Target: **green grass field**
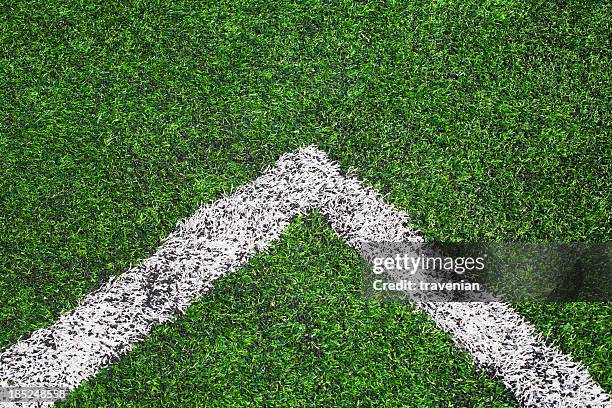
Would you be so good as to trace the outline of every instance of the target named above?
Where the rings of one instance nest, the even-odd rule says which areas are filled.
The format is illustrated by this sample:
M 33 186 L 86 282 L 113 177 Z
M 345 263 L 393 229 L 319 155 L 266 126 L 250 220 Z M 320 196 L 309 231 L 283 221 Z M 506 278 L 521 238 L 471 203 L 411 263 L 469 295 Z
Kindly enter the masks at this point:
M 608 241 L 610 236 L 610 92 L 610 6 L 608 2 L 363 2 L 126 2 L 15 2 L 0 6 L 0 351 L 76 306 L 86 293 L 152 253 L 178 220 L 257 177 L 282 154 L 312 143 L 385 195 L 387 201 L 406 211 L 428 238 L 444 241 Z M 174 323 L 161 326 L 133 352 L 75 391 L 63 405 L 253 405 L 438 406 L 441 399 L 449 406 L 516 405 L 500 383 L 490 379 L 425 316 L 404 305 L 363 300 L 357 253 L 335 238 L 318 215 L 299 220 L 270 251 L 260 254 L 239 272 L 224 279 Z M 611 303 L 523 304 L 516 307 L 552 342 L 584 364 L 607 393 L 612 391 Z

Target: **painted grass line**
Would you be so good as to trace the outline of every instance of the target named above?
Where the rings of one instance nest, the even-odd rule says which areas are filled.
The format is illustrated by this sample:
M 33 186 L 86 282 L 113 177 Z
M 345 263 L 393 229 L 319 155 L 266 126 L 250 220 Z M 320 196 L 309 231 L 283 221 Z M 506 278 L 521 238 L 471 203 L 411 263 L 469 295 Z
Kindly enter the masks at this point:
M 355 178 L 344 176 L 339 167 L 314 147 L 308 147 L 295 154 L 285 155 L 270 169 L 252 183 L 210 205 L 203 206 L 191 217 L 181 222 L 152 256 L 87 296 L 79 306 L 49 327 L 39 330 L 0 354 L 0 386 L 37 386 L 74 388 L 105 366 L 120 358 L 148 334 L 154 325 L 170 320 L 212 287 L 214 280 L 239 268 L 252 256 L 280 237 L 281 231 L 299 214 L 320 208 L 338 235 L 360 251 L 363 242 L 423 240 L 422 236 L 407 226 L 407 215 L 382 201 L 376 193 L 366 188 Z M 416 306 L 430 313 L 438 326 L 452 334 L 457 343 L 472 353 L 477 363 L 501 380 L 515 395 L 522 406 L 546 407 L 611 406 L 610 397 L 591 380 L 587 371 L 553 348 L 545 344 L 532 327 L 507 305 L 500 303 L 469 303 L 419 302 Z

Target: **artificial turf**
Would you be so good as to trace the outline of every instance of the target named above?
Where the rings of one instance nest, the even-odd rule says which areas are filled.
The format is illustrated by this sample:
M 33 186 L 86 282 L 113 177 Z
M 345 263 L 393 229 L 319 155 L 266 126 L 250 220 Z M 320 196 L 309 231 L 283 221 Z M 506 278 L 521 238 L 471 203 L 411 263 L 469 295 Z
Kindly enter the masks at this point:
M 222 279 L 212 292 L 193 305 L 174 324 L 161 326 L 133 353 L 73 393 L 63 406 L 101 405 L 219 406 L 249 406 L 254 401 L 265 406 L 464 406 L 477 403 L 498 406 L 512 406 L 511 398 L 501 385 L 476 369 L 468 354 L 458 350 L 447 335 L 438 330 L 427 315 L 399 303 L 366 301 L 362 291 L 362 267 L 359 254 L 335 236 L 320 215 L 301 218 L 286 231 L 281 241 L 253 259 L 240 272 Z
M 37 328 L 48 325 L 98 285 L 154 251 L 178 219 L 190 215 L 201 202 L 211 202 L 252 179 L 284 153 L 313 142 L 386 196 L 386 200 L 407 212 L 428 238 L 446 241 L 504 240 L 599 241 L 610 239 L 610 169 L 610 7 L 608 2 L 332 2 L 140 2 L 14 1 L 0 7 L 0 351 Z M 305 345 L 293 338 L 317 327 L 295 322 L 297 312 L 283 307 L 280 315 L 252 306 L 257 292 L 234 284 L 250 278 L 261 292 L 266 286 L 267 267 L 303 283 L 302 269 L 350 279 L 353 256 L 340 243 L 312 244 L 306 253 L 334 253 L 312 264 L 280 258 L 312 234 L 328 234 L 318 225 L 301 226 L 280 244 L 280 254 L 262 255 L 238 274 L 220 283 L 220 291 L 202 300 L 175 326 L 161 327 L 139 350 L 79 390 L 70 400 L 117 399 L 129 404 L 129 392 L 159 402 L 204 400 L 222 405 L 229 397 L 299 403 L 289 395 L 303 391 L 312 401 L 368 404 L 380 391 L 392 406 L 408 401 L 388 390 L 415 387 L 414 400 L 427 404 L 431 395 L 445 395 L 443 383 L 451 377 L 448 367 L 433 364 L 437 357 L 461 373 L 460 389 L 474 391 L 477 383 L 494 390 L 499 402 L 507 399 L 497 386 L 473 370 L 466 355 L 450 347 L 446 336 L 434 330 L 426 318 L 400 306 L 368 304 L 354 296 L 342 302 L 343 290 L 329 288 L 329 306 L 312 312 L 331 354 L 345 347 L 368 369 L 353 376 L 359 366 L 349 361 L 339 368 L 329 353 L 302 360 Z M 602 303 L 554 305 L 524 304 L 516 306 L 552 341 L 588 366 L 594 377 L 608 392 L 612 391 L 610 305 Z M 270 303 L 276 298 L 314 307 L 316 299 L 324 299 L 323 281 L 285 295 L 272 291 L 262 294 Z M 285 348 L 272 350 L 288 367 L 269 358 L 267 348 L 241 343 L 268 335 L 247 326 L 268 317 L 279 324 L 267 330 Z M 384 363 L 367 361 L 368 353 L 392 364 L 391 354 L 415 355 L 424 362 L 383 370 Z M 257 361 L 233 363 L 229 341 L 237 341 L 237 352 L 256 351 Z M 266 384 L 266 374 L 256 374 L 256 367 L 266 367 L 280 376 L 277 383 Z M 151 391 L 153 375 L 176 396 Z M 327 381 L 319 394 L 311 386 L 317 377 Z M 348 389 L 334 385 L 348 377 L 355 378 Z M 204 381 L 209 388 L 175 388 Z M 224 318 L 245 315 L 235 327 Z M 425 352 L 428 340 L 444 349 Z M 224 395 L 224 378 L 236 381 Z M 205 363 L 211 354 L 218 363 L 212 368 Z M 361 342 L 377 333 L 370 348 Z M 403 349 L 391 342 L 395 332 Z M 237 304 L 213 305 L 213 299 Z M 304 369 L 307 373 L 303 384 L 297 379 Z M 346 323 L 344 334 L 335 329 Z

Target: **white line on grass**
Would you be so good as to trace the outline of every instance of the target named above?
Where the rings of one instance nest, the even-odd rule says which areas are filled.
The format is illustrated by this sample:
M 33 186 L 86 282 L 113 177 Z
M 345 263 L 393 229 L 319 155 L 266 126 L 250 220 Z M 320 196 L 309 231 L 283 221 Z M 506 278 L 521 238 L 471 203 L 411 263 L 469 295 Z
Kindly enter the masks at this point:
M 339 167 L 313 146 L 281 157 L 275 166 L 233 194 L 201 208 L 191 217 L 177 224 L 176 230 L 167 238 L 152 256 L 87 296 L 79 306 L 49 327 L 41 329 L 0 354 L 0 386 L 66 387 L 71 390 L 105 366 L 121 357 L 148 334 L 153 326 L 173 318 L 213 286 L 215 279 L 239 269 L 256 253 L 278 238 L 285 227 L 299 214 L 320 208 L 337 235 L 361 251 L 363 242 L 380 241 L 422 241 L 422 236 L 407 226 L 407 215 L 382 201 L 378 194 L 366 188 L 355 178 L 344 176 Z M 592 380 L 585 369 L 543 341 L 534 328 L 507 305 L 499 302 L 418 302 L 417 306 L 430 314 L 439 327 L 451 333 L 456 342 L 471 353 L 478 364 L 503 382 L 514 394 L 523 407 L 598 407 L 611 405 L 610 396 Z

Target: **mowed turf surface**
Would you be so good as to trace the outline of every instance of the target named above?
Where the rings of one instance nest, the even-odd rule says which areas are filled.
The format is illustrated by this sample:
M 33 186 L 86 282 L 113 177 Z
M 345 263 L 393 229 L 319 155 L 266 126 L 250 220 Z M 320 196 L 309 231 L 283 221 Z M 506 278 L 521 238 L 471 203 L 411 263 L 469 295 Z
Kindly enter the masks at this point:
M 48 325 L 105 280 L 151 254 L 180 218 L 251 180 L 284 153 L 313 142 L 386 196 L 387 201 L 408 212 L 428 238 L 449 241 L 484 240 L 602 241 L 610 239 L 610 185 L 610 8 L 607 2 L 438 2 L 214 2 L 143 2 L 91 4 L 48 2 L 7 2 L 0 11 L 0 350 L 36 329 Z M 305 402 L 355 404 L 386 401 L 391 405 L 434 405 L 439 397 L 460 406 L 458 395 L 469 394 L 474 403 L 514 404 L 499 383 L 487 379 L 426 317 L 405 306 L 361 300 L 357 255 L 331 236 L 316 216 L 294 226 L 272 252 L 263 254 L 234 276 L 228 277 L 173 325 L 161 326 L 141 347 L 70 397 L 69 403 L 157 404 L 204 403 L 222 405 L 234 401 L 301 405 Z M 612 392 L 610 304 L 522 305 L 516 306 L 552 342 L 584 363 L 607 392 Z M 332 277 L 345 284 L 332 286 Z

